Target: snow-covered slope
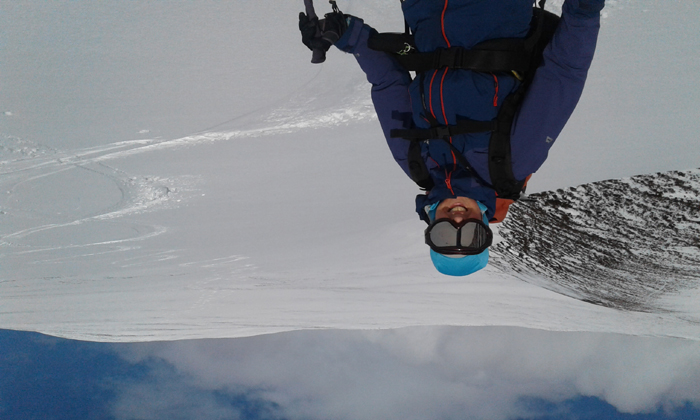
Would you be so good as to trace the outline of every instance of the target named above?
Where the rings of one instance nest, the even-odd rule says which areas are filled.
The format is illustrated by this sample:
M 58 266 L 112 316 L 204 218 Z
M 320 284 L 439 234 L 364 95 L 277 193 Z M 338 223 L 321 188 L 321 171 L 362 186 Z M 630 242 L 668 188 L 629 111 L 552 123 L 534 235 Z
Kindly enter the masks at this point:
M 567 331 L 590 331 L 700 338 L 696 279 L 692 271 L 693 255 L 674 252 L 686 277 L 676 276 L 671 267 L 658 264 L 657 277 L 645 276 L 620 284 L 620 277 L 634 275 L 633 269 L 609 270 L 589 260 L 591 231 L 602 237 L 596 255 L 617 255 L 624 250 L 664 261 L 669 250 L 645 242 L 641 232 L 636 242 L 610 241 L 606 221 L 596 221 L 589 230 L 591 215 L 609 212 L 613 193 L 621 194 L 617 227 L 624 233 L 636 226 L 655 233 L 656 227 L 669 225 L 632 216 L 649 208 L 644 196 L 632 199 L 631 188 L 653 192 L 662 185 L 682 185 L 656 198 L 662 204 L 683 198 L 689 207 L 683 215 L 691 225 L 697 208 L 697 172 L 664 174 L 602 183 L 630 188 L 629 192 L 595 184 L 575 188 L 566 207 L 547 197 L 564 196 L 563 192 L 535 194 L 532 202 L 517 204 L 500 230 L 501 240 L 494 247 L 492 266 L 466 279 L 440 276 L 431 265 L 420 235 L 424 226 L 412 213 L 411 198 L 416 191 L 398 170 L 386 173 L 382 182 L 372 182 L 371 173 L 356 172 L 355 148 L 381 154 L 385 148 L 372 137 L 377 122 L 354 123 L 350 134 L 344 122 L 333 129 L 286 129 L 260 137 L 260 130 L 213 133 L 170 141 L 135 141 L 70 151 L 49 150 L 16 141 L 3 165 L 2 217 L 9 222 L 2 226 L 3 308 L 0 317 L 3 327 L 38 331 L 71 338 L 105 341 L 138 341 L 192 338 L 236 337 L 302 329 L 335 328 L 360 329 L 392 328 L 423 325 L 505 325 Z M 246 179 L 250 168 L 266 167 L 271 148 L 289 160 L 275 162 L 273 168 Z M 569 217 L 566 245 L 555 243 L 564 217 Z M 693 243 L 693 225 L 679 234 Z M 658 284 L 665 285 L 665 295 L 648 294 Z M 357 196 L 377 197 L 357 207 Z M 557 255 L 552 243 L 569 251 Z M 526 257 L 513 255 L 527 245 Z M 402 187 L 387 195 L 389 187 Z M 586 302 L 603 302 L 608 308 Z M 317 197 L 308 191 L 324 191 Z
M 418 191 L 391 159 L 373 114 L 367 83 L 352 57 L 332 50 L 323 66 L 311 66 L 309 51 L 299 43 L 296 18 L 303 4 L 270 0 L 240 2 L 194 2 L 175 5 L 158 2 L 3 2 L 0 10 L 0 60 L 3 64 L 0 118 L 0 328 L 33 330 L 71 338 L 112 341 L 231 337 L 316 328 L 387 328 L 424 325 L 507 325 L 553 330 L 614 332 L 699 338 L 697 289 L 692 289 L 693 254 L 647 246 L 642 235 L 633 243 L 611 243 L 606 252 L 641 246 L 627 266 L 639 271 L 646 251 L 660 258 L 673 254 L 681 266 L 673 279 L 661 276 L 665 289 L 645 274 L 620 287 L 619 280 L 628 274 L 609 266 L 593 267 L 584 249 L 567 251 L 570 259 L 558 263 L 544 252 L 513 259 L 505 241 L 497 245 L 492 266 L 470 278 L 448 278 L 435 273 L 421 238 L 424 227 L 413 212 L 413 197 Z M 595 61 L 581 102 L 543 167 L 529 185 L 533 192 L 656 171 L 695 168 L 700 157 L 693 135 L 700 130 L 699 96 L 687 69 L 697 68 L 698 54 L 685 54 L 697 45 L 696 23 L 700 13 L 692 2 L 661 3 L 654 0 L 608 0 Z M 403 29 L 398 1 L 359 2 L 343 0 L 338 5 L 383 31 Z M 509 221 L 502 232 L 513 247 L 523 246 Z M 587 225 L 586 200 L 581 194 L 578 217 Z M 648 270 L 666 274 L 672 267 L 667 261 Z M 545 204 L 546 214 L 567 214 L 563 208 Z M 692 240 L 691 228 L 678 226 L 678 236 Z M 592 232 L 581 229 L 568 232 L 573 239 Z M 601 275 L 593 292 L 587 279 Z M 651 221 L 647 229 L 671 225 Z M 559 8 L 562 0 L 552 0 L 548 7 Z M 657 299 L 645 298 L 650 286 Z
M 656 312 L 684 312 L 672 298 L 700 287 L 700 169 L 684 172 L 674 171 L 592 183 L 555 191 L 534 194 L 512 207 L 512 212 L 498 232 L 505 239 L 494 248 L 494 264 L 503 270 L 556 291 L 590 302 L 622 310 Z M 696 311 L 691 318 L 700 322 Z

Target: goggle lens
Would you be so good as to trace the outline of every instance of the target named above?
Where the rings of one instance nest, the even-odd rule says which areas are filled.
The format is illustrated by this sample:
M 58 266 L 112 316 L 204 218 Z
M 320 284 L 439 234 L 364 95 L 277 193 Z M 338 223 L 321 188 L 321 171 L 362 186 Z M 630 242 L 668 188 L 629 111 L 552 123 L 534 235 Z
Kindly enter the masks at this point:
M 429 231 L 431 241 L 438 247 L 457 247 L 457 235 L 458 229 L 449 222 L 442 222 L 434 225 L 430 232 Z
M 492 235 L 488 226 L 477 220 L 473 220 L 467 221 L 463 226 L 455 226 L 449 219 L 437 220 L 426 229 L 426 242 L 435 252 L 451 254 L 463 254 L 467 255 L 480 253 L 491 245 Z

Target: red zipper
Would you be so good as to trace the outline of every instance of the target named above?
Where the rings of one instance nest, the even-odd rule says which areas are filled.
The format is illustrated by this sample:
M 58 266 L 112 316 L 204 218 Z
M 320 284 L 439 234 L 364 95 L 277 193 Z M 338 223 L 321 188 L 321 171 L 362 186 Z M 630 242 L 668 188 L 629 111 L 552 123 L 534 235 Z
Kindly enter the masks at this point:
M 442 32 L 444 39 L 447 43 L 447 47 L 450 49 L 451 45 L 446 35 L 445 28 L 445 23 L 444 19 L 448 4 L 448 0 L 445 0 L 445 2 L 443 10 L 441 16 L 441 20 Z
M 492 74 L 492 75 L 494 79 L 495 87 L 495 94 L 493 100 L 493 106 L 496 107 L 498 106 L 498 102 L 499 84 L 498 79 L 496 75 L 494 74 Z
M 446 174 L 446 177 L 445 182 L 447 187 L 450 191 L 452 195 L 455 195 L 451 185 L 451 177 L 453 172 L 451 170 L 448 174 L 447 171 L 448 170 L 445 170 Z M 454 158 L 454 153 L 453 156 Z

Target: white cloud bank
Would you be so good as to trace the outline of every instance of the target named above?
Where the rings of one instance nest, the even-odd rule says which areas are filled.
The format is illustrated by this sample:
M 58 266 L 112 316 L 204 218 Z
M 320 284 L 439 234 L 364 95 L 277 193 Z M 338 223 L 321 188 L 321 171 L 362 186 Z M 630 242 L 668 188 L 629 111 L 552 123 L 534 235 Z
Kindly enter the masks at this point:
M 226 402 L 212 398 L 211 393 L 246 394 L 278 405 L 282 415 L 291 419 L 477 419 L 502 420 L 539 414 L 524 401 L 535 398 L 558 402 L 579 396 L 599 397 L 625 413 L 653 412 L 660 408 L 669 410 L 689 402 L 700 407 L 700 343 L 682 340 L 593 333 L 563 333 L 508 327 L 477 327 L 471 328 L 435 327 L 366 332 L 334 331 L 305 331 L 229 340 L 209 340 L 143 344 L 131 348 L 123 356 L 131 361 L 162 360 L 172 364 L 183 382 L 173 385 L 173 372 L 164 373 L 160 368 L 147 384 L 126 388 L 115 408 L 119 418 L 164 418 L 163 401 L 187 401 L 181 407 L 213 413 L 209 418 L 237 418 L 237 409 Z

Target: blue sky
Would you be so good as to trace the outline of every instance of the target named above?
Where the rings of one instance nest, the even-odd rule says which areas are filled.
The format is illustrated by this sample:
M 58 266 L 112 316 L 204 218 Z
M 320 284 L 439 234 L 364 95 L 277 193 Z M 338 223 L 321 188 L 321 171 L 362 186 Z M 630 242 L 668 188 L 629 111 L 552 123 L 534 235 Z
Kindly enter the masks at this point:
M 257 419 L 335 418 L 340 419 L 371 418 L 374 411 L 383 419 L 390 410 L 399 411 L 399 418 L 488 418 L 550 420 L 651 420 L 664 419 L 687 420 L 700 418 L 697 396 L 683 402 L 683 389 L 700 383 L 699 356 L 680 362 L 688 368 L 685 375 L 656 378 L 666 385 L 653 400 L 654 409 L 624 413 L 604 399 L 605 395 L 584 396 L 576 392 L 560 392 L 575 381 L 595 381 L 599 366 L 617 357 L 614 347 L 623 342 L 629 360 L 645 361 L 651 355 L 670 371 L 667 358 L 680 357 L 680 347 L 700 354 L 698 344 L 679 340 L 620 337 L 613 334 L 547 333 L 534 330 L 503 328 L 445 330 L 456 344 L 465 338 L 483 342 L 469 349 L 479 368 L 463 372 L 457 365 L 469 362 L 466 355 L 460 362 L 443 350 L 425 359 L 407 356 L 405 352 L 424 352 L 417 346 L 406 346 L 404 342 L 389 351 L 397 339 L 396 330 L 371 335 L 343 332 L 301 332 L 240 339 L 126 344 L 97 343 L 60 339 L 35 333 L 1 330 L 0 337 L 2 352 L 0 386 L 0 411 L 4 420 L 26 419 L 174 419 L 178 418 Z M 586 360 L 591 364 L 572 377 L 564 374 L 551 354 L 548 362 L 531 350 L 542 347 L 522 345 L 528 339 L 542 343 L 544 339 L 560 352 L 562 342 L 576 342 L 577 346 L 592 347 L 593 343 L 610 342 L 611 347 L 596 347 L 599 358 L 564 359 L 567 365 Z M 532 366 L 538 366 L 548 374 L 515 375 L 488 363 L 475 349 L 492 347 L 495 335 L 523 350 L 522 371 L 533 372 Z M 465 404 L 460 398 L 470 399 L 468 385 L 460 392 L 434 379 L 445 374 L 450 382 L 483 386 L 484 390 L 475 401 Z M 619 371 L 638 383 L 639 373 L 654 368 L 632 362 L 633 369 Z M 380 396 L 361 392 L 363 387 L 377 395 L 370 382 L 378 382 L 388 391 Z M 415 417 L 400 412 L 407 407 L 420 413 L 420 405 L 428 410 Z M 544 379 L 551 383 L 545 392 L 538 392 Z M 658 384 L 650 377 L 647 388 L 658 388 Z M 662 343 L 669 351 L 665 354 L 657 351 Z M 614 395 L 616 391 L 609 387 L 602 394 Z M 411 381 L 411 377 L 422 377 L 425 383 Z M 288 374 L 297 369 L 303 372 L 298 376 Z M 391 387 L 402 389 L 400 393 L 389 392 Z M 452 375 L 443 368 L 454 366 Z M 300 357 L 300 351 L 308 353 L 308 358 Z M 628 402 L 638 397 L 630 394 Z

